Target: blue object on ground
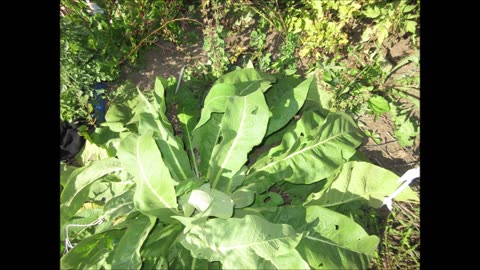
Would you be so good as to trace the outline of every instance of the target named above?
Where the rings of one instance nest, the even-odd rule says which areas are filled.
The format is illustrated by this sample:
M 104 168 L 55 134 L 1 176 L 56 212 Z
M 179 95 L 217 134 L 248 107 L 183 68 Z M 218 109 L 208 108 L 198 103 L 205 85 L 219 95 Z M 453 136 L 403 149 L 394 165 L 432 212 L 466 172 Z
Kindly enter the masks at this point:
M 93 117 L 97 118 L 96 119 L 96 123 L 99 124 L 105 122 L 105 115 L 106 111 L 105 104 L 105 100 L 103 94 L 98 94 L 98 92 L 94 90 L 95 98 L 93 102 L 92 101 L 94 108 L 94 112 Z M 106 88 L 106 84 L 102 82 L 95 84 L 94 88 L 95 90 L 104 89 Z

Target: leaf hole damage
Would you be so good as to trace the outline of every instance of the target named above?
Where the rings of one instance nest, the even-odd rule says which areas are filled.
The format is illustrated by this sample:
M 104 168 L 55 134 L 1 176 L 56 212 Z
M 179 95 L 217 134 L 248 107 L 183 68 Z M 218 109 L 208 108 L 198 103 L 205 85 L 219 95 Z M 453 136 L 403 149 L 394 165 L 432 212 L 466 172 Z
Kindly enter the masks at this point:
M 337 225 L 335 225 L 335 230 L 338 230 L 339 228 L 339 226 Z
M 217 140 L 217 144 L 220 144 L 223 140 L 223 136 L 219 136 Z

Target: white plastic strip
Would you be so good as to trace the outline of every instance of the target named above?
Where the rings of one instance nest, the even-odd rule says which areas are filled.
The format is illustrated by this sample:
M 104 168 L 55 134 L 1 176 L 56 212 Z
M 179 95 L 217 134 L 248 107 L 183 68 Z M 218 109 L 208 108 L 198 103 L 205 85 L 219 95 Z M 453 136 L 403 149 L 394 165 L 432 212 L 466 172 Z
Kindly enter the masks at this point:
M 74 247 L 70 241 L 69 238 L 68 231 L 69 227 L 88 227 L 98 225 L 105 221 L 105 217 L 101 217 L 91 223 L 87 224 L 70 224 L 66 226 L 65 231 L 65 247 L 64 254 L 65 254 L 71 249 Z
M 382 206 L 385 204 L 390 211 L 392 210 L 392 205 L 393 201 L 392 200 L 397 196 L 415 179 L 419 177 L 420 177 L 420 167 L 416 167 L 418 168 L 411 169 L 409 170 L 401 176 L 397 182 L 403 182 L 403 184 L 396 189 L 392 194 L 384 199 L 383 202 Z
M 176 88 L 175 93 L 176 95 L 179 89 L 182 78 L 183 78 L 185 66 L 183 66 L 180 71 L 179 74 L 179 75 Z

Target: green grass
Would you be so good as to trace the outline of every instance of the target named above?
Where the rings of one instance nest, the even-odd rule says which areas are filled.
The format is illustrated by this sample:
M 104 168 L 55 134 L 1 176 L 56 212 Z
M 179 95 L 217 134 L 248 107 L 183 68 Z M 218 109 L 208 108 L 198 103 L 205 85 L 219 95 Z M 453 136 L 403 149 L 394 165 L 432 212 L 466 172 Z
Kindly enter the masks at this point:
M 385 227 L 382 234 L 376 234 L 382 237 L 376 255 L 370 264 L 370 269 L 420 269 L 420 205 L 408 203 L 394 203 L 394 207 L 386 218 Z M 412 188 L 419 194 L 419 187 Z

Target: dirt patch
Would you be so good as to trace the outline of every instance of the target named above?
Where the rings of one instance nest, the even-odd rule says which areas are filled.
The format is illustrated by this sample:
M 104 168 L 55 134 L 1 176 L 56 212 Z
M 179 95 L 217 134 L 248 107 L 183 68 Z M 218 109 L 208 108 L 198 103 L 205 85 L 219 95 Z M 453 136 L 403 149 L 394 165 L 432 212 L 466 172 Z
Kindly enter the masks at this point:
M 162 40 L 149 47 L 139 58 L 139 62 L 136 66 L 128 65 L 124 66 L 120 74 L 119 82 L 123 82 L 127 80 L 131 82 L 138 87 L 143 90 L 153 89 L 156 76 L 160 76 L 167 78 L 172 76 L 177 78 L 182 67 L 191 65 L 192 66 L 198 64 L 199 62 L 204 64 L 208 61 L 207 56 L 203 48 L 203 42 L 183 47 L 178 48 L 176 44 Z M 113 85 L 112 89 L 114 89 L 118 85 Z
M 367 130 L 372 130 L 379 135 L 381 141 L 378 145 L 372 138 L 367 138 L 365 143 L 359 148 L 371 161 L 373 163 L 382 167 L 389 169 L 397 174 L 401 175 L 410 169 L 420 164 L 419 153 L 420 136 L 417 137 L 412 147 L 401 147 L 393 135 L 394 127 L 389 115 L 387 114 L 383 114 L 375 121 L 373 115 L 364 115 L 359 118 L 359 122 L 365 125 Z

